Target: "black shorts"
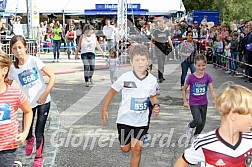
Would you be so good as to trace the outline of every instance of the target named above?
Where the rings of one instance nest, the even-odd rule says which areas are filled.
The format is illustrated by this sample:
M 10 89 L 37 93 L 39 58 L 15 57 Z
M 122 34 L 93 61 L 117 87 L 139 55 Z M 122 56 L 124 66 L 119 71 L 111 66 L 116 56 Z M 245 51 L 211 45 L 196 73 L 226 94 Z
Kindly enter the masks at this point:
M 130 143 L 132 138 L 134 138 L 138 140 L 143 140 L 143 136 L 147 134 L 148 132 L 149 127 L 147 126 L 137 127 L 121 124 L 117 124 L 117 127 L 119 136 L 118 138 L 120 142 L 120 145 L 126 145 Z

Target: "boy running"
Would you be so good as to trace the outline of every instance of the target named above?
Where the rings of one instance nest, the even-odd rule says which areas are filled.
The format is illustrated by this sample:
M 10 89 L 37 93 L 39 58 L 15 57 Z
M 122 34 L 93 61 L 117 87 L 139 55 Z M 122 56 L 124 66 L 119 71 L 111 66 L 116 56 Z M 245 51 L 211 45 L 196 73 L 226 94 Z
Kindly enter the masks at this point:
M 131 65 L 133 66 L 133 70 L 125 73 L 121 75 L 118 79 L 111 87 L 106 96 L 102 109 L 102 124 L 106 125 L 108 116 L 108 112 L 107 110 L 111 101 L 116 93 L 122 90 L 122 104 L 119 109 L 116 124 L 117 122 L 117 127 L 122 151 L 127 152 L 131 151 L 132 155 L 130 165 L 132 167 L 139 167 L 140 163 L 143 136 L 147 134 L 148 130 L 149 103 L 151 103 L 153 107 L 153 111 L 158 115 L 160 111 L 160 107 L 156 96 L 157 80 L 152 74 L 148 73 L 147 69 L 149 61 L 149 53 L 147 47 L 143 45 L 136 45 L 131 48 L 129 53 Z

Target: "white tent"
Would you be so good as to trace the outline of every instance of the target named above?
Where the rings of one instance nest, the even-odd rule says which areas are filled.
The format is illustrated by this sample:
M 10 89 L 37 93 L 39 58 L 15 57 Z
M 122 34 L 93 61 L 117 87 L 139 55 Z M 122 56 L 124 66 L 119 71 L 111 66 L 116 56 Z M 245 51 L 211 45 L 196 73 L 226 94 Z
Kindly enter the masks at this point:
M 38 1 L 39 5 L 39 12 L 42 13 L 83 13 L 84 15 L 84 10 L 89 9 L 95 9 L 95 4 L 117 4 L 119 0 L 40 0 Z M 126 2 L 134 4 L 141 4 L 141 8 L 144 9 L 148 9 L 150 13 L 152 12 L 169 13 L 173 13 L 177 11 L 185 11 L 184 4 L 183 6 L 182 0 L 129 0 Z M 6 11 L 5 9 L 6 12 L 19 13 L 26 13 L 27 11 L 26 4 L 26 0 L 7 0 Z

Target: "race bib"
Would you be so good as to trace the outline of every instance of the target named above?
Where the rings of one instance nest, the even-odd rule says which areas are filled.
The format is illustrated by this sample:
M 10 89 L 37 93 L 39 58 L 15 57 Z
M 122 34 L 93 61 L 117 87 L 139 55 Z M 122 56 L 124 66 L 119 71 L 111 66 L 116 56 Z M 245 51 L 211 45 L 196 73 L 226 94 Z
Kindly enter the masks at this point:
M 0 106 L 0 125 L 5 124 L 11 123 L 11 112 L 10 103 L 1 103 Z
M 205 83 L 203 84 L 193 84 L 192 91 L 193 95 L 199 96 L 197 95 L 202 95 L 206 94 L 207 90 L 207 84 Z
M 18 77 L 21 84 L 23 86 L 34 84 L 38 79 L 39 78 L 38 73 L 35 67 L 34 67 L 31 69 L 26 70 L 21 73 L 18 74 Z
M 131 101 L 130 110 L 139 112 L 144 111 L 146 111 L 148 109 L 149 103 L 149 98 L 131 98 Z

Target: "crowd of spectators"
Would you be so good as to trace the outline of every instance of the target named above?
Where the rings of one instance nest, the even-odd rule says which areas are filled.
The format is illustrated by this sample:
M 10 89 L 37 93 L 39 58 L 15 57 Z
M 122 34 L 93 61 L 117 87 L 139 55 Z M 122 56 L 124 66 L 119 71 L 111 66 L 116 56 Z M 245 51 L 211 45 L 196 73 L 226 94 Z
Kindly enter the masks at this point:
M 215 68 L 218 70 L 225 70 L 232 76 L 243 74 L 245 78 L 250 78 L 245 81 L 251 82 L 252 73 L 250 67 L 252 63 L 249 58 L 250 51 L 246 50 L 246 44 L 250 43 L 250 36 L 252 30 L 251 22 L 242 19 L 238 22 L 234 20 L 227 23 L 222 22 L 220 25 L 209 24 L 212 20 L 207 20 L 207 16 L 199 24 L 196 20 L 191 25 L 185 19 L 177 21 L 173 21 L 169 19 L 159 18 L 155 20 L 137 20 L 132 24 L 132 20 L 128 21 L 128 39 L 132 42 L 144 42 L 151 48 L 152 46 L 151 38 L 155 29 L 160 29 L 160 23 L 164 24 L 164 29 L 167 30 L 175 48 L 175 56 L 167 56 L 167 60 L 178 60 L 180 56 L 179 53 L 179 43 L 186 39 L 186 35 L 187 31 L 193 31 L 193 38 L 197 43 L 198 51 L 206 55 L 209 62 L 213 63 Z M 104 51 L 108 51 L 117 44 L 120 43 L 118 36 L 118 29 L 116 25 L 116 21 L 105 18 L 100 22 L 95 21 L 92 26 L 96 32 L 98 40 L 100 43 Z M 71 49 L 73 53 L 79 38 L 81 36 L 84 23 L 80 22 L 77 26 L 71 18 L 66 25 L 59 24 L 62 30 L 61 39 L 64 50 L 68 52 L 69 59 L 70 57 Z M 52 46 L 52 39 L 53 35 L 52 31 L 55 23 L 55 20 L 48 24 L 45 20 L 45 22 L 41 22 L 39 32 L 40 40 L 43 41 L 42 49 L 44 47 L 43 51 L 49 52 L 49 51 Z M 71 42 L 68 42 L 68 31 L 71 30 L 71 25 L 74 31 L 70 37 Z M 143 36 L 136 41 L 135 37 L 136 36 Z M 168 44 L 166 49 L 170 50 L 171 48 Z

